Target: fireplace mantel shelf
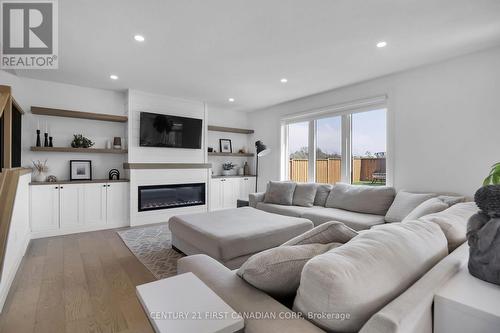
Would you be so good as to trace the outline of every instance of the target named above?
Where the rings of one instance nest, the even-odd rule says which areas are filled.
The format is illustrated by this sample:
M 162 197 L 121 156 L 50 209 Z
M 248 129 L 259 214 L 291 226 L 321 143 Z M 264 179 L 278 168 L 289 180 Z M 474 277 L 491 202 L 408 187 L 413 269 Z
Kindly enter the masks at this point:
M 124 169 L 207 169 L 211 168 L 211 163 L 124 163 L 123 165 Z

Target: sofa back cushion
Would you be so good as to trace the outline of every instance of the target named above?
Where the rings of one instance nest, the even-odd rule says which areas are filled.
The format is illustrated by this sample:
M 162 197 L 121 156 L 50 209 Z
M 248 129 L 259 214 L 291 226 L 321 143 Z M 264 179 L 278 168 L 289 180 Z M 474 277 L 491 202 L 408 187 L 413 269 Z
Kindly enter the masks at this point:
M 298 206 L 308 207 L 312 207 L 313 205 L 317 189 L 317 185 L 314 183 L 297 183 L 295 189 L 293 197 L 293 205 Z
M 285 246 L 300 245 L 318 243 L 318 244 L 341 243 L 346 243 L 354 237 L 358 235 L 358 233 L 341 222 L 334 221 L 330 221 L 319 225 L 312 229 L 307 231 L 304 233 L 291 239 L 283 244 L 281 245 Z
M 436 224 L 417 221 L 380 225 L 361 233 L 343 245 L 313 258 L 304 266 L 293 309 L 302 313 L 315 324 L 328 331 L 343 332 L 357 332 L 370 317 L 409 287 L 447 254 L 447 244 L 445 236 Z M 336 314 L 331 316 L 306 316 L 310 313 Z
M 416 220 L 424 216 L 440 212 L 446 210 L 450 206 L 438 198 L 432 198 L 425 201 L 419 205 L 408 214 L 403 220 L 403 222 L 411 220 Z
M 297 184 L 293 182 L 283 181 L 270 181 L 265 195 L 264 202 L 266 203 L 270 203 L 284 205 L 292 205 L 293 201 L 293 197 L 296 185 Z
M 449 252 L 453 251 L 459 246 L 466 241 L 467 224 L 470 218 L 475 214 L 479 212 L 479 209 L 474 202 L 469 202 L 465 203 L 459 203 L 441 212 L 424 216 L 418 219 L 419 221 L 430 222 L 437 224 L 445 235 L 447 239 Z
M 400 222 L 411 212 L 422 203 L 429 199 L 437 196 L 437 194 L 431 193 L 413 193 L 406 191 L 399 191 L 396 196 L 392 204 L 386 214 L 385 219 L 386 222 Z
M 327 199 L 333 187 L 333 185 L 329 184 L 317 184 L 317 188 L 316 195 L 314 201 L 314 205 L 317 206 L 325 206 Z
M 369 214 L 381 215 L 385 215 L 394 200 L 395 194 L 395 190 L 391 187 L 379 186 L 381 187 L 374 186 L 352 185 L 341 183 L 337 183 L 330 192 L 325 206 L 328 207 Z

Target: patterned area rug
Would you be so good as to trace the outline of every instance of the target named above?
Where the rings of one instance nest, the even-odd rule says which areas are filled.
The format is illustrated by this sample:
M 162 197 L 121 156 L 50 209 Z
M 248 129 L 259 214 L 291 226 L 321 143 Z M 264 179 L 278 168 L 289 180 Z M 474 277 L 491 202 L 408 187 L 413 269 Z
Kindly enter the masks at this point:
M 125 244 L 138 259 L 157 279 L 161 279 L 176 275 L 177 260 L 184 256 L 172 249 L 171 240 L 171 234 L 166 224 L 160 224 L 162 225 L 134 228 L 117 232 Z

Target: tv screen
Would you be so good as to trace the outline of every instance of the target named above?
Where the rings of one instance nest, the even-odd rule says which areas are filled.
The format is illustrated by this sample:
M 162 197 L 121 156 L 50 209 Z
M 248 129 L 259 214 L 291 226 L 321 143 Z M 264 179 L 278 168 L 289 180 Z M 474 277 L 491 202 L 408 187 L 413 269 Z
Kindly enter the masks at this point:
M 141 112 L 140 119 L 140 146 L 151 147 L 165 147 L 178 148 L 201 149 L 202 129 L 202 120 L 198 119 L 167 115 L 144 112 Z

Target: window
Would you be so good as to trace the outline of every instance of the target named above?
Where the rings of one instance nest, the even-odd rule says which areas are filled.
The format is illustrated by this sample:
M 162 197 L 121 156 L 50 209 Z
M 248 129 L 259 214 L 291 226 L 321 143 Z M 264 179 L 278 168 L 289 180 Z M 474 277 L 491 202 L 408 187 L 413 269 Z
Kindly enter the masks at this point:
M 319 119 L 316 122 L 316 164 L 315 181 L 319 183 L 327 183 L 334 184 L 337 182 L 341 181 L 341 175 L 342 139 L 342 135 L 341 131 L 342 125 L 342 118 L 339 116 L 334 117 Z
M 288 154 L 287 154 L 289 161 L 289 175 L 288 179 L 299 182 L 307 182 L 308 178 L 309 142 L 309 122 L 301 122 L 288 125 Z
M 347 182 L 357 185 L 366 185 L 377 186 L 386 184 L 387 113 L 385 108 L 374 109 L 331 115 L 324 115 L 307 121 L 293 122 L 284 125 L 286 140 L 286 167 L 282 169 L 286 173 L 286 179 L 301 182 L 313 182 L 334 184 L 340 181 Z

